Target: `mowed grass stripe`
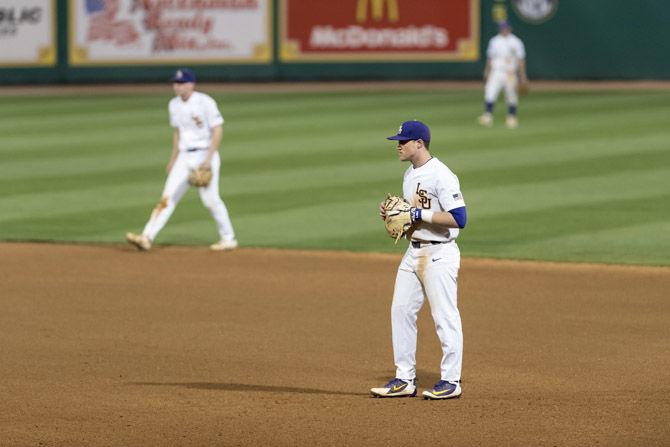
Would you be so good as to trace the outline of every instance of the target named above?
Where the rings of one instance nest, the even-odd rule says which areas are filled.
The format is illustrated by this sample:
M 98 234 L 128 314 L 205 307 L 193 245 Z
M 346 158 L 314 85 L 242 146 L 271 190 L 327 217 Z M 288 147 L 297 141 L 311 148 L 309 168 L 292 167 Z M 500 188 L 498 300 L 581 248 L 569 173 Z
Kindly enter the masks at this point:
M 253 212 L 249 214 L 238 211 L 232 218 L 239 237 L 249 240 L 255 233 L 254 242 L 247 245 L 263 246 L 268 239 L 277 239 L 277 234 L 284 234 L 283 240 L 290 241 L 306 238 L 318 240 L 324 226 L 330 230 L 341 228 L 338 234 L 345 236 L 348 227 L 354 228 L 379 229 L 380 221 L 375 212 L 379 201 L 375 198 L 356 200 L 324 201 L 310 196 L 306 203 L 298 203 L 278 209 L 274 208 L 263 212 Z M 22 227 L 33 232 L 50 232 L 50 241 L 62 238 L 75 241 L 118 241 L 127 230 L 140 230 L 148 218 L 151 210 L 148 206 L 128 206 L 115 208 L 111 203 L 109 207 L 92 211 L 82 211 L 52 216 L 48 219 L 18 219 L 12 222 L 14 228 Z M 169 236 L 185 228 L 211 227 L 214 232 L 208 235 L 193 231 L 193 239 L 202 242 L 216 238 L 215 226 L 209 214 L 201 205 L 195 191 L 190 191 L 185 199 L 175 212 L 169 226 L 159 237 L 159 243 L 184 243 Z M 268 220 L 273 222 L 272 230 L 260 235 L 253 230 L 260 225 L 267 226 Z M 125 228 L 119 228 L 117 221 L 131 219 Z M 351 225 L 352 216 L 361 216 L 355 225 Z M 11 239 L 30 239 L 14 235 Z M 322 222 L 323 218 L 328 218 L 327 225 Z M 230 210 L 235 208 L 230 200 Z
M 56 178 L 80 174 L 85 177 L 89 175 L 94 177 L 99 173 L 112 171 L 122 175 L 124 171 L 140 167 L 152 168 L 159 170 L 168 163 L 170 151 L 164 150 L 169 155 L 157 156 L 158 151 L 151 152 L 134 152 L 132 147 L 127 147 L 117 152 L 107 152 L 101 149 L 91 150 L 84 156 L 69 156 L 70 154 L 54 158 L 47 158 L 37 157 L 33 159 L 23 159 L 13 162 L 4 163 L 0 169 L 3 179 L 14 181 L 19 178 L 30 180 L 31 178 L 48 177 Z M 90 178 L 81 180 L 83 185 Z M 52 186 L 57 189 L 57 184 Z
M 498 169 L 463 170 L 461 176 L 463 180 L 478 187 L 501 186 L 570 179 L 587 178 L 617 174 L 622 172 L 654 170 L 668 161 L 667 149 L 662 148 L 655 151 L 638 154 L 627 154 L 595 157 L 584 159 L 545 163 L 541 164 L 537 163 L 530 166 L 507 167 Z
M 615 228 L 598 229 L 587 232 L 578 232 L 544 240 L 520 241 L 508 250 L 513 256 L 526 259 L 563 261 L 578 258 L 585 258 L 592 262 L 631 264 L 638 264 L 667 265 L 667 255 L 657 248 L 670 246 L 670 234 L 667 230 L 667 222 L 663 221 L 647 222 L 632 220 Z
M 167 114 L 167 102 L 172 96 L 168 93 L 164 95 L 147 94 L 127 95 L 93 95 L 71 96 L 60 95 L 54 96 L 30 96 L 0 97 L 0 119 L 19 119 L 32 121 L 35 116 L 39 116 L 49 119 L 70 114 L 91 114 L 104 113 L 108 111 L 129 110 L 142 110 L 151 114 L 158 103 Z
M 524 184 L 505 185 L 471 189 L 465 196 L 468 207 L 468 214 L 474 222 L 484 217 L 497 218 L 508 217 L 509 213 L 539 211 L 546 212 L 556 208 L 602 201 L 609 201 L 617 199 L 626 200 L 639 198 L 649 194 L 656 194 L 660 191 L 668 191 L 667 185 L 670 174 L 670 168 L 630 173 L 626 172 L 597 177 L 548 181 L 540 181 Z M 667 208 L 668 204 L 662 203 L 646 203 L 648 207 Z M 556 215 L 562 219 L 566 217 Z
M 538 211 L 520 212 L 480 219 L 473 222 L 469 232 L 463 236 L 462 242 L 467 245 L 470 253 L 475 256 L 507 257 L 501 253 L 511 253 L 516 258 L 534 259 L 568 260 L 587 256 L 600 262 L 631 263 L 631 252 L 637 254 L 636 262 L 642 262 L 639 258 L 640 251 L 632 241 L 627 229 L 642 224 L 659 229 L 667 227 L 667 217 L 670 212 L 670 206 L 648 207 L 649 203 L 670 203 L 670 194 L 660 194 L 653 196 L 643 196 L 628 200 L 615 199 Z M 513 221 L 517 224 L 494 234 L 487 234 L 477 229 L 488 227 L 500 221 Z M 589 236 L 604 232 L 610 234 L 618 243 L 613 245 L 601 240 L 589 240 Z M 653 249 L 648 262 L 657 262 L 665 257 Z M 666 234 L 654 238 L 656 244 L 669 242 Z M 557 215 L 566 216 L 560 227 L 553 225 Z M 646 215 L 644 222 L 637 220 L 632 216 Z M 582 244 L 577 246 L 567 241 L 579 240 Z M 545 228 L 550 225 L 555 229 L 549 234 Z M 622 208 L 625 214 L 631 218 L 622 218 Z M 644 234 L 643 237 L 649 238 L 652 234 Z
M 371 167 L 364 165 L 357 165 L 355 169 L 341 168 L 341 175 L 335 175 L 328 181 L 322 181 L 319 172 L 337 173 L 338 169 L 324 168 L 316 171 L 309 169 L 292 170 L 289 182 L 286 174 L 273 172 L 270 176 L 247 176 L 238 180 L 223 177 L 220 187 L 224 198 L 234 204 L 238 194 L 242 196 L 241 203 L 249 203 L 257 210 L 264 210 L 274 203 L 281 207 L 290 208 L 297 202 L 309 204 L 322 199 L 328 189 L 338 193 L 343 201 L 350 200 L 352 196 L 352 188 L 372 197 L 382 197 L 384 193 L 380 193 L 370 185 L 379 185 L 381 191 L 401 189 L 394 175 L 388 173 L 393 168 L 378 170 L 376 176 L 362 176 L 363 171 L 368 171 Z M 19 220 L 45 218 L 71 214 L 74 221 L 82 208 L 81 203 L 87 203 L 86 212 L 93 212 L 142 203 L 152 207 L 159 200 L 164 177 L 131 181 L 123 174 L 109 176 L 103 184 L 91 184 L 84 192 L 77 188 L 75 183 L 70 183 L 67 190 L 44 190 L 37 193 L 11 194 L 0 199 L 0 222 L 20 226 Z M 258 203 L 263 203 L 264 207 L 259 207 Z M 357 183 L 353 178 L 361 179 Z
M 38 158 L 55 159 L 67 156 L 71 150 L 75 156 L 84 153 L 103 153 L 107 151 L 114 152 L 127 147 L 141 148 L 146 145 L 154 146 L 162 141 L 171 151 L 171 133 L 162 126 L 159 132 L 158 126 L 138 124 L 112 130 L 103 126 L 99 128 L 79 129 L 75 128 L 63 129 L 59 132 L 9 137 L 3 143 L 4 150 L 0 154 L 3 161 L 10 161 L 16 158 Z
M 506 227 L 504 231 L 489 235 L 483 234 L 476 238 L 468 238 L 470 242 L 485 243 L 492 243 L 497 246 L 512 245 L 517 244 L 520 240 L 527 243 L 578 233 L 590 233 L 594 231 L 624 227 L 630 225 L 634 219 L 620 218 L 622 209 L 632 216 L 642 213 L 646 215 L 645 223 L 656 222 L 663 222 L 670 211 L 670 206 L 659 206 L 648 210 L 648 203 L 670 203 L 670 193 L 661 194 L 622 199 L 618 198 L 593 201 L 582 204 L 572 204 L 554 207 L 550 209 L 536 209 L 525 211 L 517 211 L 486 216 L 480 216 L 470 224 L 472 228 L 483 227 L 488 227 L 495 221 L 514 221 L 516 225 Z M 557 215 L 568 217 L 550 233 L 546 232 L 545 227 L 554 221 Z
M 340 241 L 338 249 L 354 249 L 348 239 L 353 235 L 362 233 L 376 234 L 375 238 L 388 244 L 389 240 L 384 231 L 381 221 L 375 213 L 379 200 L 363 199 L 344 202 L 327 203 L 323 201 L 313 202 L 306 206 L 299 206 L 292 208 L 248 215 L 238 214 L 232 217 L 239 240 L 248 240 L 250 246 L 269 246 L 282 247 L 287 243 L 292 246 L 308 248 L 321 248 L 319 241 L 324 237 L 324 232 L 331 232 L 330 237 L 335 237 Z M 192 201 L 182 210 L 180 216 L 175 212 L 174 221 L 159 237 L 159 242 L 171 244 L 183 243 L 182 237 L 193 243 L 208 243 L 217 238 L 213 222 L 198 209 L 196 202 Z M 272 222 L 271 230 L 258 233 L 253 230 L 261 226 L 267 228 L 268 222 Z M 203 216 L 203 218 L 193 222 L 188 216 L 195 214 Z M 206 231 L 191 231 L 199 227 Z M 358 217 L 352 221 L 352 216 Z
M 592 136 L 588 138 L 547 138 L 535 144 L 524 141 L 523 144 L 506 142 L 496 147 L 473 150 L 448 149 L 444 151 L 454 165 L 458 164 L 459 170 L 484 170 L 488 169 L 499 170 L 510 168 L 526 167 L 531 168 L 537 164 L 541 165 L 591 159 L 603 156 L 621 156 L 628 155 L 632 157 L 649 152 L 654 152 L 667 147 L 668 131 L 646 132 L 641 135 L 627 135 L 617 138 L 616 142 L 605 140 L 601 136 Z
M 130 126 L 140 124 L 148 124 L 159 118 L 156 113 L 148 114 L 146 110 L 139 108 L 133 109 L 108 110 L 91 112 L 78 110 L 74 112 L 70 111 L 47 117 L 39 122 L 40 131 L 48 134 L 57 132 L 64 129 L 71 129 L 88 130 L 92 128 L 102 128 Z M 0 130 L 7 136 L 25 135 L 35 132 L 35 123 L 29 120 L 4 119 L 0 124 Z M 166 122 L 167 110 L 162 115 L 163 121 Z
M 535 92 L 521 100 L 521 108 L 537 118 L 556 115 L 571 117 L 584 112 L 598 111 L 598 114 L 631 110 L 642 108 L 647 110 L 654 107 L 667 108 L 667 99 L 670 93 L 666 91 L 620 91 L 612 90 L 605 92 L 590 92 L 586 91 L 572 92 Z M 546 107 L 548 102 L 552 107 Z M 505 108 L 500 103 L 498 107 Z M 543 114 L 538 116 L 537 112 Z
M 84 159 L 80 159 L 77 164 L 58 163 L 61 167 L 59 175 L 41 175 L 27 176 L 22 173 L 29 170 L 25 165 L 0 181 L 0 198 L 20 195 L 49 194 L 71 190 L 79 190 L 82 183 L 89 181 L 90 189 L 129 182 L 153 181 L 157 182 L 156 188 L 159 192 L 167 175 L 164 169 L 167 159 L 146 158 L 132 158 L 121 160 L 111 157 L 101 164 L 95 156 Z M 365 163 L 346 162 L 327 164 L 316 162 L 312 165 L 296 167 L 290 163 L 286 163 L 274 169 L 252 169 L 237 170 L 234 163 L 225 163 L 220 178 L 236 191 L 259 191 L 278 190 L 289 191 L 297 188 L 331 184 L 340 185 L 359 179 L 392 178 L 402 174 L 401 164 L 388 161 L 377 161 L 377 157 L 371 157 L 369 162 Z M 388 167 L 387 171 L 376 169 L 371 175 L 363 175 L 372 167 L 376 168 L 381 166 Z M 16 178 L 21 178 L 23 182 L 16 182 Z M 325 177 L 318 178 L 320 172 Z

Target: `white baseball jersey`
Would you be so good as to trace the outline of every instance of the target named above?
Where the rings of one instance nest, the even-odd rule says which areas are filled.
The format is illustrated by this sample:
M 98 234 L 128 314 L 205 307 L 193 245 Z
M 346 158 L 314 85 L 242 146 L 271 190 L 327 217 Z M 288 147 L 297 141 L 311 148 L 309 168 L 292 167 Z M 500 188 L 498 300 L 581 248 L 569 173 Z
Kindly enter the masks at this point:
M 519 60 L 525 59 L 526 55 L 524 45 L 518 37 L 512 34 L 505 35 L 498 34 L 492 38 L 489 42 L 487 50 L 487 56 L 491 61 L 491 69 L 494 71 L 512 72 L 516 72 L 519 66 Z
M 415 169 L 412 165 L 405 172 L 403 182 L 403 196 L 414 207 L 431 210 L 435 212 L 448 211 L 465 205 L 458 178 L 444 163 L 434 157 L 420 167 Z M 459 233 L 459 228 L 451 228 L 445 234 L 444 230 L 430 224 L 424 223 L 413 233 L 412 239 L 426 241 L 451 241 L 457 238 Z
M 211 128 L 223 124 L 224 120 L 219 110 L 215 101 L 209 95 L 194 91 L 186 102 L 177 96 L 171 99 L 168 106 L 170 117 L 170 125 L 175 128 L 179 128 L 179 150 L 184 151 L 190 148 L 208 148 L 211 138 Z

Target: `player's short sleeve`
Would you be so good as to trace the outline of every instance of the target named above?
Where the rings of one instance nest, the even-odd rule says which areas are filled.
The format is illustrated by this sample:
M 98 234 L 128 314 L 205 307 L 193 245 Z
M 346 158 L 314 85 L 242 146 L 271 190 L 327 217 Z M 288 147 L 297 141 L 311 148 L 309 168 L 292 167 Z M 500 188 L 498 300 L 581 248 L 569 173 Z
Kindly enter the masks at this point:
M 520 59 L 525 59 L 526 57 L 525 47 L 523 43 L 520 39 L 517 38 L 516 40 L 517 46 L 516 44 L 518 57 Z
M 486 52 L 488 58 L 492 58 L 495 57 L 494 40 L 493 38 L 489 40 Z
M 224 120 L 214 99 L 208 96 L 204 100 L 205 114 L 209 129 L 220 125 L 224 123 Z
M 176 114 L 176 106 L 174 102 L 174 100 L 171 100 L 168 105 L 169 118 L 170 124 L 171 127 L 176 128 L 178 127 L 177 119 Z
M 442 210 L 446 211 L 465 206 L 464 198 L 460 190 L 460 185 L 458 179 L 455 175 L 451 174 L 451 175 L 442 177 L 438 183 L 437 192 L 439 202 Z

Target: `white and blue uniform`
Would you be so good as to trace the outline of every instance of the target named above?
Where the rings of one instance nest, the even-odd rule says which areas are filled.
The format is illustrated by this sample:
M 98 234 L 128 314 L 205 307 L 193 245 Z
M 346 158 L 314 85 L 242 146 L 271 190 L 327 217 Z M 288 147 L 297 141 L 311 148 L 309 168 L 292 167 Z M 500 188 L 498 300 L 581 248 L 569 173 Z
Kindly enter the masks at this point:
M 409 381 L 416 378 L 417 315 L 427 297 L 437 333 L 440 340 L 443 354 L 441 362 L 441 380 L 456 382 L 461 378 L 463 339 L 460 315 L 457 305 L 457 281 L 460 264 L 460 252 L 456 242 L 459 232 L 459 228 L 444 229 L 423 221 L 411 235 L 411 242 L 399 266 L 396 278 L 392 307 L 392 337 L 397 378 Z M 434 157 L 419 168 L 409 167 L 405 173 L 403 183 L 403 197 L 414 207 L 437 212 L 448 211 L 465 206 L 458 178 L 444 163 Z
M 520 67 L 520 61 L 526 59 L 526 54 L 524 45 L 518 37 L 511 33 L 507 35 L 499 34 L 493 37 L 489 42 L 487 50 L 487 56 L 490 62 L 490 72 L 485 85 L 485 102 L 490 104 L 495 103 L 501 90 L 504 89 L 507 105 L 514 106 L 518 105 L 517 85 L 518 83 L 517 74 Z
M 168 175 L 159 205 L 154 210 L 143 231 L 143 235 L 152 241 L 169 219 L 177 204 L 189 187 L 188 178 L 190 170 L 196 168 L 205 161 L 212 137 L 212 129 L 223 124 L 224 120 L 214 99 L 203 93 L 194 91 L 185 102 L 180 96 L 172 98 L 168 105 L 171 126 L 179 131 L 178 155 Z M 236 239 L 227 209 L 219 194 L 219 177 L 221 160 L 217 149 L 211 160 L 212 179 L 208 186 L 198 188 L 201 201 L 210 212 L 216 222 L 221 240 L 230 241 Z

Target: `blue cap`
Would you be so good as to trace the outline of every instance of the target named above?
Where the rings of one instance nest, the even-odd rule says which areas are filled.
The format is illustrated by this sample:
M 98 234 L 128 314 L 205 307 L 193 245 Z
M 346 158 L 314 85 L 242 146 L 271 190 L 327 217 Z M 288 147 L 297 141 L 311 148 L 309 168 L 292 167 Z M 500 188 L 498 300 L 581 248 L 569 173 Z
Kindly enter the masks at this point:
M 195 82 L 196 78 L 194 74 L 190 69 L 186 68 L 181 68 L 176 71 L 172 81 L 178 83 L 184 83 Z
M 416 120 L 402 122 L 397 134 L 386 139 L 391 140 L 416 140 L 420 139 L 426 142 L 430 142 L 430 130 L 428 126 L 420 121 Z
M 506 20 L 502 20 L 504 21 L 499 21 L 498 24 L 499 29 L 501 29 L 510 28 L 511 27 L 509 22 Z

